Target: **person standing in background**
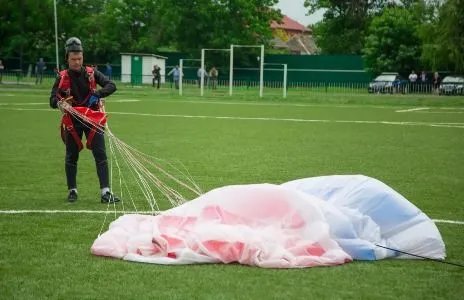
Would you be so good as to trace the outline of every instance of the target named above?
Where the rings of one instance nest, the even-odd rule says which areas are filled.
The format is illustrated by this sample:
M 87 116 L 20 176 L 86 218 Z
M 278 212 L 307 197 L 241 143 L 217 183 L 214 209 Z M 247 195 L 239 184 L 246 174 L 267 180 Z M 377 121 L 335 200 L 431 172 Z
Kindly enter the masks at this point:
M 2 83 L 2 79 L 4 68 L 4 66 L 1 59 L 0 61 L 0 84 Z
M 107 76 L 110 81 L 112 78 L 112 68 L 110 63 L 108 62 L 106 63 L 105 76 Z
M 158 65 L 154 65 L 153 68 L 152 72 L 153 76 L 152 83 L 152 87 L 155 87 L 155 82 L 157 82 L 157 89 L 161 88 L 160 87 L 161 75 L 160 73 L 161 69 Z
M 46 66 L 43 60 L 43 58 L 40 58 L 38 62 L 36 64 L 36 81 L 35 83 L 36 85 L 40 83 L 41 84 L 42 82 L 44 71 L 46 68 Z
M 181 72 L 178 65 L 176 65 L 168 74 L 168 76 L 170 76 L 172 75 L 176 90 L 177 89 L 179 89 L 180 71 Z
M 212 89 L 216 89 L 217 88 L 218 74 L 218 70 L 217 70 L 214 65 L 210 70 L 209 75 L 211 81 L 211 85 Z

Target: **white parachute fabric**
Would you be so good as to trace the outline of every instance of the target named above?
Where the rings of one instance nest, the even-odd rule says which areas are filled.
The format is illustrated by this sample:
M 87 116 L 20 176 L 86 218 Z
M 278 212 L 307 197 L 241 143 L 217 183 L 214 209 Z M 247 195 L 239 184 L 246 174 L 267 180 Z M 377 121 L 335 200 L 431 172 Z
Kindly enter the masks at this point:
M 351 175 L 307 178 L 288 182 L 281 185 L 263 184 L 228 186 L 213 190 L 195 199 L 155 216 L 141 215 L 124 215 L 110 224 L 109 230 L 98 237 L 92 246 L 91 252 L 96 255 L 109 256 L 132 261 L 160 264 L 236 263 L 269 268 L 291 268 L 338 265 L 349 262 L 353 259 L 370 260 L 406 256 L 375 246 L 380 245 L 432 258 L 444 259 L 445 255 L 444 243 L 434 223 L 416 207 L 395 191 L 379 181 L 368 177 Z
M 355 259 L 362 260 L 368 260 L 381 259 L 389 257 L 404 258 L 417 258 L 412 256 L 374 246 L 379 245 L 409 253 L 435 259 L 444 259 L 446 255 L 445 247 L 442 237 L 435 224 L 429 217 L 400 194 L 387 185 L 376 179 L 361 175 L 332 175 L 294 180 L 281 185 L 288 188 L 295 189 L 324 200 L 338 208 L 345 215 L 343 220 L 338 216 L 325 213 L 326 218 L 331 225 L 331 236 L 339 243 L 341 247 Z
M 121 258 L 132 261 L 162 264 L 215 263 L 237 263 L 268 268 L 289 268 L 336 265 L 351 261 L 351 257 L 329 236 L 330 227 L 319 207 L 326 202 L 294 190 L 271 184 L 228 186 L 210 191 L 196 199 L 156 216 L 132 215 L 124 215 L 112 223 L 109 230 L 96 239 L 91 249 L 93 254 Z

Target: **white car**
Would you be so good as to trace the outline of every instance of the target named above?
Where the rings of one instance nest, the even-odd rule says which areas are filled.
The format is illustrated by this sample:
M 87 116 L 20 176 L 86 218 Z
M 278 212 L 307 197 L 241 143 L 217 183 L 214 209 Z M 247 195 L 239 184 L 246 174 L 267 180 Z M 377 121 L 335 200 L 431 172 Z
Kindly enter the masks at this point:
M 441 83 L 439 87 L 439 94 L 442 95 L 464 95 L 464 77 L 462 76 L 446 76 Z

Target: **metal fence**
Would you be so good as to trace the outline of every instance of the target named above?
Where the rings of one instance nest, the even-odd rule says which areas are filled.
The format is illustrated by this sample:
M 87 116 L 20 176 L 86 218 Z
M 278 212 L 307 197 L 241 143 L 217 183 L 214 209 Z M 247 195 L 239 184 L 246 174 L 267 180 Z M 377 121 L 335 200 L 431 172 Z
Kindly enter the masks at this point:
M 405 84 L 399 87 L 374 90 L 369 89 L 369 83 L 355 82 L 324 82 L 320 81 L 308 82 L 296 82 L 294 81 L 287 84 L 287 90 L 290 94 L 332 93 L 353 94 L 420 94 L 427 95 L 446 93 L 437 86 L 427 83 Z M 27 73 L 17 70 L 8 70 L 1 74 L 1 83 L 4 84 L 52 86 L 57 76 L 49 74 L 43 75 L 42 79 L 34 75 L 27 76 Z M 153 77 L 149 75 L 132 76 L 131 81 L 125 83 L 121 82 L 121 75 L 116 75 L 111 78 L 117 83 L 128 86 L 151 86 L 153 83 Z M 259 80 L 253 80 L 246 78 L 236 78 L 233 82 L 233 91 L 238 92 L 248 90 L 259 90 Z M 207 79 L 205 80 L 205 91 L 225 91 L 229 89 L 229 80 L 224 78 L 219 78 L 214 86 L 212 82 Z M 195 76 L 183 77 L 182 87 L 189 93 L 199 93 L 199 81 Z M 283 86 L 283 81 L 264 81 L 264 90 L 265 94 L 281 94 Z M 171 76 L 163 78 L 159 88 L 176 90 L 176 85 Z M 451 94 L 463 95 L 463 88 Z M 157 87 L 157 81 L 154 86 Z

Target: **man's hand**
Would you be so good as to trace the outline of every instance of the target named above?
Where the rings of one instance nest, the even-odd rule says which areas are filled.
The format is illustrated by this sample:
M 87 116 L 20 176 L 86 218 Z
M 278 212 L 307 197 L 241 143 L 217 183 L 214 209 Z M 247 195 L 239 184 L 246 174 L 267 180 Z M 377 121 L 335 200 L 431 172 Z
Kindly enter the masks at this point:
M 62 99 L 64 100 L 57 101 L 57 105 L 61 112 L 64 113 L 65 113 L 70 110 L 72 106 L 68 103 L 69 102 L 65 100 L 67 99 Z
M 100 99 L 100 97 L 99 96 L 94 94 L 94 95 L 91 96 L 88 101 L 88 106 L 90 107 L 95 106 L 99 103 Z

